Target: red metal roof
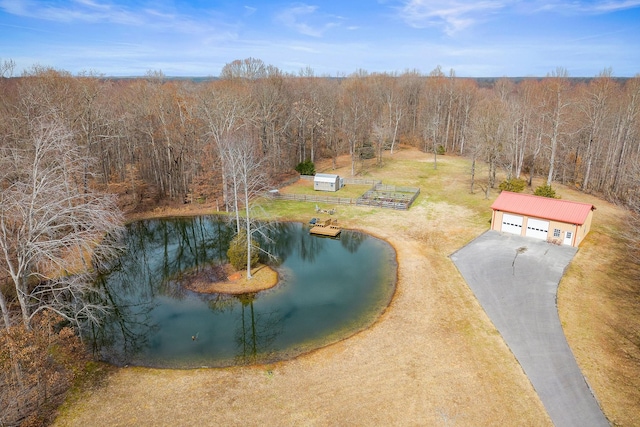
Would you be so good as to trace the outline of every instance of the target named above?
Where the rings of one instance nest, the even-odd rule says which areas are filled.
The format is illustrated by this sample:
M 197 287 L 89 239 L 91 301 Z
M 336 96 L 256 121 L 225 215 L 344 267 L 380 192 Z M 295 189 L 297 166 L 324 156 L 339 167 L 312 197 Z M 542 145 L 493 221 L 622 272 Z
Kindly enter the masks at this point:
M 564 200 L 503 191 L 494 202 L 491 207 L 494 210 L 519 214 L 544 219 L 548 219 L 573 224 L 581 225 L 585 222 L 590 211 L 596 208 L 592 205 Z

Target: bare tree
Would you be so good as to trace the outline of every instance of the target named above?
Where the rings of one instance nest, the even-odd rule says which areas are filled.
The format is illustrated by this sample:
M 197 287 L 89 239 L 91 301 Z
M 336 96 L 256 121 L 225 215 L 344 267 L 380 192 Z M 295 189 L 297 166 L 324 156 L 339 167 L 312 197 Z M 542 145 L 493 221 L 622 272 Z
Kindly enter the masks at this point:
M 632 169 L 629 165 L 635 159 L 637 162 L 640 155 L 640 150 L 633 148 L 633 143 L 640 131 L 640 75 L 637 75 L 626 83 L 620 98 L 620 106 L 613 131 L 613 141 L 616 152 L 613 158 L 613 163 L 612 167 L 614 172 L 609 177 L 611 182 L 608 191 L 618 199 L 622 199 L 628 188 L 633 188 L 633 185 L 628 185 L 629 181 L 628 178 L 631 174 L 627 172 Z
M 247 237 L 247 279 L 251 279 L 251 252 L 256 249 L 252 243 L 254 233 L 260 232 L 260 227 L 253 217 L 252 210 L 256 207 L 252 202 L 267 189 L 267 174 L 265 170 L 266 161 L 264 156 L 260 155 L 258 147 L 252 140 L 244 135 L 238 135 L 226 142 L 224 155 L 228 166 L 229 179 L 233 193 L 233 204 L 236 215 L 236 232 L 241 233 L 240 205 L 244 207 L 244 231 Z
M 472 168 L 472 182 L 471 191 L 473 192 L 476 158 L 480 153 L 484 153 L 488 167 L 488 184 L 484 194 L 488 195 L 489 188 L 495 188 L 496 172 L 499 165 L 503 164 L 503 156 L 504 142 L 506 138 L 505 131 L 505 120 L 506 114 L 505 107 L 500 98 L 496 96 L 491 96 L 494 94 L 489 92 L 479 104 L 472 117 L 473 135 L 473 141 L 469 145 L 473 163 Z
M 254 80 L 267 77 L 267 67 L 262 60 L 249 57 L 243 60 L 235 60 L 225 65 L 222 69 L 220 75 L 221 79 L 231 80 L 232 79 L 243 79 Z
M 228 151 L 227 142 L 232 134 L 243 127 L 248 114 L 248 95 L 243 85 L 235 85 L 222 82 L 224 84 L 210 85 L 200 98 L 200 111 L 206 130 L 205 136 L 213 140 L 220 161 L 221 171 L 223 200 L 225 208 L 228 211 L 230 201 L 228 199 L 228 185 L 227 180 L 229 176 L 234 176 L 233 171 L 229 172 L 229 168 L 234 165 L 227 165 Z
M 82 156 L 77 145 L 73 144 L 71 132 L 54 117 L 44 117 L 29 121 L 26 134 L 8 141 L 0 149 L 0 253 L 2 257 L 0 269 L 10 277 L 21 309 L 22 323 L 28 329 L 34 315 L 43 310 L 51 310 L 76 325 L 89 321 L 97 321 L 96 314 L 106 309 L 91 296 L 99 291 L 93 284 L 94 275 L 117 250 L 116 242 L 121 229 L 122 218 L 114 198 L 83 187 L 86 165 L 91 162 Z M 9 327 L 11 323 L 6 305 L 7 295 L 0 295 L 0 300 L 5 326 Z
M 550 152 L 549 163 L 549 170 L 546 184 L 550 186 L 554 177 L 555 166 L 559 137 L 564 131 L 564 127 L 566 124 L 566 112 L 571 103 L 568 97 L 568 93 L 570 86 L 568 79 L 568 72 L 563 68 L 557 68 L 556 72 L 552 72 L 545 80 L 546 98 L 545 104 L 546 108 L 545 114 L 548 118 L 550 125 L 547 135 L 549 139 L 549 148 Z
M 255 104 L 253 119 L 253 126 L 260 136 L 259 141 L 262 155 L 268 159 L 269 172 L 276 174 L 284 170 L 289 170 L 292 165 L 291 158 L 295 156 L 295 150 L 291 150 L 290 138 L 288 138 L 293 117 L 291 110 L 292 101 L 288 81 L 284 74 L 275 67 L 268 67 L 269 73 L 267 78 L 253 82 L 251 89 L 251 97 Z
M 579 104 L 579 109 L 583 116 L 581 122 L 583 123 L 586 146 L 584 154 L 586 164 L 581 187 L 583 191 L 587 191 L 590 185 L 590 181 L 592 174 L 592 166 L 597 162 L 599 149 L 603 147 L 603 140 L 607 139 L 611 136 L 603 131 L 611 114 L 610 102 L 609 98 L 616 95 L 614 88 L 615 84 L 611 78 L 611 69 L 606 69 L 587 85 L 583 88 Z
M 319 127 L 320 133 L 320 138 L 323 143 L 324 152 L 332 158 L 332 165 L 334 169 L 337 167 L 337 156 L 341 153 L 343 145 L 343 140 L 339 131 L 341 115 L 339 111 L 339 82 L 329 79 L 319 79 L 317 83 L 319 87 L 318 90 L 318 108 L 321 119 L 321 123 Z
M 423 76 L 416 70 L 407 70 L 399 76 L 398 82 L 402 106 L 402 110 L 406 113 L 402 115 L 399 132 L 401 136 L 412 139 L 418 137 L 420 133 L 420 127 L 419 120 L 422 96 L 422 92 L 424 88 Z
M 0 64 L 0 78 L 7 78 L 12 77 L 15 67 L 15 63 L 16 62 L 11 59 L 7 60 L 3 60 Z
M 367 77 L 365 72 L 361 71 L 352 75 L 342 83 L 342 109 L 343 117 L 341 130 L 349 144 L 349 152 L 351 160 L 351 175 L 356 176 L 356 163 L 362 154 L 361 150 L 365 141 L 367 141 L 371 131 L 373 118 L 377 116 L 375 109 L 373 95 L 370 87 L 367 83 Z
M 375 148 L 377 163 L 377 165 L 383 165 L 383 154 L 386 142 L 390 139 L 392 133 L 389 128 L 386 127 L 387 124 L 382 117 L 381 119 L 373 123 L 371 134 L 373 144 Z
M 533 156 L 537 155 L 536 149 L 539 145 L 534 144 L 541 139 L 542 128 L 537 110 L 540 103 L 539 95 L 539 83 L 533 80 L 529 80 L 521 83 L 517 88 L 516 94 L 508 103 L 508 113 L 510 120 L 510 130 L 511 134 L 510 138 L 511 160 L 513 164 L 514 174 L 516 178 L 520 178 L 524 168 L 527 156 Z
M 393 155 L 395 145 L 397 141 L 399 127 L 404 113 L 402 103 L 401 92 L 396 75 L 381 74 L 373 76 L 373 83 L 378 103 L 381 105 L 380 114 L 374 125 L 380 130 L 385 129 L 384 141 L 380 141 L 385 145 L 390 139 L 390 154 Z M 382 161 L 381 154 L 381 150 L 378 150 L 378 164 Z
M 471 115 L 474 107 L 477 102 L 477 94 L 478 90 L 474 81 L 470 80 L 456 80 L 457 100 L 457 106 L 456 119 L 454 123 L 454 129 L 455 133 L 453 150 L 454 149 L 458 150 L 460 154 L 464 154 L 465 145 L 466 139 L 470 131 Z M 456 143 L 459 147 L 459 149 L 456 148 Z
M 446 138 L 442 129 L 447 101 L 445 86 L 447 82 L 446 78 L 439 65 L 429 75 L 425 83 L 425 88 L 423 92 L 422 107 L 422 125 L 424 148 L 425 153 L 429 151 L 428 144 L 430 142 L 434 157 L 434 169 L 437 169 L 437 155 L 439 146 L 444 147 L 443 139 Z

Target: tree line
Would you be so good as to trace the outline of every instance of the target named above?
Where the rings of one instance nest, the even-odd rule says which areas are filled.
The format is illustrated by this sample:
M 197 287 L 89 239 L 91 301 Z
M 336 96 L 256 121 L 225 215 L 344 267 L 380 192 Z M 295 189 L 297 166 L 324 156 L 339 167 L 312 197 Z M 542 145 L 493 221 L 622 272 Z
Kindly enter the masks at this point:
M 487 162 L 489 185 L 494 187 L 496 172 L 501 171 L 509 177 L 545 177 L 548 185 L 558 181 L 630 206 L 636 199 L 640 149 L 640 77 L 616 80 L 609 69 L 590 79 L 572 80 L 564 69 L 552 70 L 546 78 L 516 79 L 502 78 L 480 88 L 476 80 L 457 78 L 453 70 L 446 75 L 439 67 L 425 75 L 413 70 L 398 74 L 357 72 L 342 78 L 315 77 L 310 69 L 293 76 L 253 58 L 231 62 L 223 68 L 219 79 L 203 82 L 166 79 L 161 72 L 150 72 L 143 78 L 119 80 L 88 73 L 73 76 L 67 72 L 36 66 L 18 78 L 1 80 L 0 127 L 4 139 L 23 131 L 17 128 L 17 118 L 23 119 L 23 129 L 39 108 L 55 111 L 60 124 L 70 131 L 76 148 L 98 160 L 91 171 L 101 184 L 130 195 L 133 205 L 143 196 L 177 199 L 190 195 L 219 199 L 222 206 L 228 205 L 226 175 L 229 141 L 238 141 L 238 134 L 252 142 L 260 154 L 266 174 L 275 180 L 291 171 L 299 162 L 350 154 L 352 175 L 358 174 L 362 158 L 375 157 L 381 162 L 385 152 L 392 154 L 397 144 L 408 144 L 433 153 L 454 153 Z
M 458 78 L 452 69 L 447 75 L 438 67 L 426 75 L 413 70 L 398 74 L 357 72 L 341 78 L 316 77 L 309 68 L 294 76 L 254 58 L 233 61 L 223 68 L 219 79 L 202 82 L 168 79 L 158 70 L 136 79 L 112 79 L 93 73 L 74 74 L 37 65 L 12 79 L 13 61 L 0 63 L 0 201 L 0 243 L 3 277 L 11 278 L 26 327 L 39 311 L 49 308 L 76 325 L 93 318 L 101 308 L 85 303 L 93 290 L 80 272 L 96 272 L 91 267 L 104 263 L 117 248 L 96 244 L 120 233 L 116 202 L 128 209 L 166 199 L 176 200 L 202 198 L 215 201 L 221 209 L 235 212 L 238 232 L 243 209 L 247 237 L 257 231 L 250 224 L 252 198 L 286 178 L 300 164 L 349 155 L 352 175 L 360 173 L 364 159 L 373 158 L 380 163 L 402 143 L 433 153 L 436 168 L 438 155 L 450 153 L 471 158 L 471 192 L 476 182 L 477 165 L 482 165 L 484 189 L 496 187 L 496 175 L 531 183 L 534 177 L 545 179 L 547 188 L 557 181 L 640 210 L 640 76 L 616 80 L 608 68 L 592 79 L 570 79 L 565 69 L 557 68 L 544 78 L 517 79 L 501 78 L 480 87 L 476 80 Z M 0 308 L 4 325 L 12 324 L 6 293 L 0 291 Z M 78 299 L 78 307 L 68 312 L 68 301 Z

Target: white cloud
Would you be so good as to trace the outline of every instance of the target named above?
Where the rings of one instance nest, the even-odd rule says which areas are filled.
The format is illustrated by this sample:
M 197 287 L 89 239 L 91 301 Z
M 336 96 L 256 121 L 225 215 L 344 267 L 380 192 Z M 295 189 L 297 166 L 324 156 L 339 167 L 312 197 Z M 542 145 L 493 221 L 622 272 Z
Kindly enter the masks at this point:
M 318 6 L 300 4 L 282 11 L 276 16 L 276 20 L 287 27 L 292 29 L 302 34 L 314 37 L 322 37 L 326 31 L 339 25 L 338 21 L 339 17 L 317 14 Z M 311 23 L 312 20 L 316 22 Z
M 409 25 L 415 28 L 422 28 L 431 27 L 442 28 L 445 33 L 451 36 L 461 31 L 488 19 L 493 14 L 503 11 L 519 14 L 532 14 L 542 12 L 549 12 L 561 14 L 603 14 L 621 11 L 640 7 L 640 0 L 600 0 L 594 1 L 574 0 L 538 0 L 525 2 L 513 0 L 485 0 L 481 1 L 463 0 L 402 0 L 402 6 L 398 9 L 400 18 Z
M 29 0 L 1 0 L 0 6 L 5 12 L 22 17 L 32 18 L 65 23 L 76 21 L 92 23 L 97 22 L 107 22 L 130 25 L 138 25 L 144 22 L 143 17 L 128 9 L 122 6 L 104 2 L 100 3 L 88 0 L 76 0 L 68 4 L 59 6 L 54 4 L 50 4 Z
M 27 2 L 23 1 L 0 0 L 0 9 L 1 9 L 10 14 L 21 16 L 27 16 Z
M 596 15 L 616 12 L 640 7 L 640 0 L 630 0 L 580 1 L 552 0 L 539 0 L 534 2 L 520 5 L 520 11 L 524 13 L 547 12 L 553 12 L 561 14 L 585 14 Z
M 595 4 L 591 5 L 591 9 L 596 12 L 601 12 L 605 13 L 612 12 L 640 7 L 640 0 L 628 0 L 624 1 L 614 1 L 596 2 Z
M 448 35 L 452 35 L 464 29 L 472 26 L 480 20 L 484 20 L 490 14 L 504 8 L 508 2 L 500 1 L 473 1 L 465 0 L 452 2 L 439 0 L 434 1 L 428 0 L 406 0 L 400 10 L 400 17 L 409 25 L 416 28 L 435 27 L 441 27 Z
M 107 23 L 135 27 L 139 29 L 148 31 L 169 30 L 184 34 L 194 34 L 229 33 L 232 26 L 218 20 L 213 20 L 211 15 L 204 14 L 193 16 L 177 13 L 172 10 L 165 10 L 158 7 L 149 7 L 137 9 L 125 4 L 121 5 L 114 2 L 94 0 L 75 0 L 58 4 L 41 2 L 30 0 L 0 0 L 0 8 L 11 15 L 60 23 Z
M 106 4 L 101 4 L 91 0 L 73 0 L 75 3 L 96 9 L 100 9 L 107 10 L 111 7 L 110 6 Z

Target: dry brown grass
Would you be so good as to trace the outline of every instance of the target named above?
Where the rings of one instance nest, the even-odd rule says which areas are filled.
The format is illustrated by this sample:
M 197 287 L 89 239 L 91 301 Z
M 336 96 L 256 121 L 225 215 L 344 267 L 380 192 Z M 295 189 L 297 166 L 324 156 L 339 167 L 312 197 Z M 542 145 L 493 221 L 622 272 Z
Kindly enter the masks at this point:
M 560 285 L 558 298 L 559 310 L 566 336 L 582 370 L 613 425 L 627 426 L 636 425 L 640 419 L 640 272 L 637 265 L 631 264 L 626 256 L 624 233 L 629 216 L 616 206 L 595 198 L 582 195 L 581 199 L 595 205 L 594 225 L 592 230 L 569 267 Z M 566 191 L 562 197 L 574 197 L 576 192 Z
M 343 227 L 360 229 L 387 240 L 397 250 L 398 270 L 397 291 L 388 309 L 372 327 L 345 340 L 291 360 L 265 366 L 180 371 L 137 368 L 118 369 L 101 387 L 87 390 L 63 410 L 56 426 L 112 425 L 119 426 L 150 425 L 443 425 L 487 426 L 492 425 L 544 426 L 552 424 L 529 381 L 454 266 L 447 256 L 489 228 L 490 202 L 481 193 L 468 194 L 467 160 L 449 157 L 439 158 L 438 170 L 434 172 L 431 156 L 404 148 L 383 169 L 371 165 L 363 172 L 391 184 L 421 186 L 422 194 L 407 213 L 360 207 L 339 207 L 338 217 Z M 572 348 L 606 415 L 619 425 L 632 425 L 639 418 L 640 368 L 637 344 L 638 299 L 628 299 L 633 281 L 618 273 L 624 249 L 616 233 L 624 212 L 614 206 L 576 192 L 567 195 L 563 191 L 563 197 L 596 203 L 593 232 L 588 236 L 562 282 L 559 297 L 560 315 Z M 307 221 L 314 211 L 313 204 L 297 204 L 298 211 L 287 211 L 287 219 Z M 340 158 L 338 173 L 348 176 L 349 159 Z M 328 164 L 316 166 L 318 170 L 330 170 Z M 283 202 L 273 202 L 276 210 Z

